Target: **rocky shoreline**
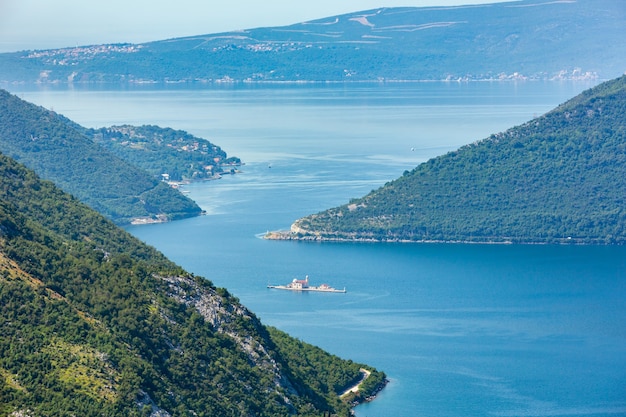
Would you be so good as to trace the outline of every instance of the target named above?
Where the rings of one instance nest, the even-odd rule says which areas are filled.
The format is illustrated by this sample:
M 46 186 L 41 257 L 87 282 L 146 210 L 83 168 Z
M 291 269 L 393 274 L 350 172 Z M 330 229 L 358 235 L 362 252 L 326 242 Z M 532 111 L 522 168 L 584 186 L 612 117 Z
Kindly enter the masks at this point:
M 347 237 L 334 236 L 332 237 L 318 233 L 307 232 L 297 227 L 298 231 L 293 231 L 293 225 L 291 230 L 268 231 L 262 238 L 266 240 L 282 240 L 299 241 L 322 242 L 343 242 L 380 243 L 401 243 L 424 244 L 470 244 L 493 245 L 510 245 L 514 244 L 535 245 L 579 245 L 602 244 L 602 243 L 567 237 L 548 241 L 534 241 L 530 240 L 505 238 L 499 239 L 470 240 L 454 239 L 419 239 L 415 240 L 398 238 L 400 237 L 382 239 L 371 237 Z
M 354 397 L 350 400 L 350 406 L 352 407 L 351 412 L 352 416 L 356 415 L 354 411 L 354 408 L 361 404 L 370 402 L 375 400 L 380 392 L 385 388 L 390 381 L 386 377 L 381 383 L 377 385 L 373 391 L 364 395 L 360 395 L 358 391 L 354 393 Z

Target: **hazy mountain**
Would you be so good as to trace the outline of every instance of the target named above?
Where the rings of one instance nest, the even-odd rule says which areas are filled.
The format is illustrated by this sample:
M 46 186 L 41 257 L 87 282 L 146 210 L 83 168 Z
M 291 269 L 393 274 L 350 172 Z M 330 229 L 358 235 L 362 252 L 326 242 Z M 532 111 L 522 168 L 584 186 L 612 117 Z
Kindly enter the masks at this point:
M 281 416 L 293 415 L 317 417 L 328 411 L 347 416 L 350 404 L 338 394 L 360 380 L 367 366 L 338 358 L 261 324 L 257 318 L 224 289 L 215 288 L 209 281 L 186 272 L 97 213 L 8 157 L 0 154 L 0 416 Z M 384 382 L 384 374 L 374 370 L 361 387 L 361 395 L 368 395 Z
M 18 160 L 36 172 L 42 177 L 53 181 L 68 192 L 118 223 L 125 223 L 137 217 L 155 218 L 159 216 L 169 219 L 174 219 L 198 215 L 203 212 L 193 201 L 141 169 L 121 159 L 97 144 L 89 137 L 84 134 L 86 130 L 57 113 L 24 101 L 0 89 L 0 151 Z
M 261 28 L 225 33 L 202 35 L 141 44 L 118 44 L 0 54 L 0 82 L 172 82 L 414 80 L 535 78 L 548 79 L 598 77 L 607 79 L 621 75 L 626 69 L 626 4 L 621 0 L 574 0 L 568 1 L 523 0 L 503 3 L 453 7 L 387 8 L 364 11 L 281 27 Z
M 523 243 L 581 243 L 626 244 L 626 99 L 626 75 L 584 92 L 541 117 L 421 164 L 410 172 L 363 197 L 353 200 L 348 204 L 306 217 L 295 222 L 290 233 L 271 234 L 269 238 L 339 240 L 506 242 Z

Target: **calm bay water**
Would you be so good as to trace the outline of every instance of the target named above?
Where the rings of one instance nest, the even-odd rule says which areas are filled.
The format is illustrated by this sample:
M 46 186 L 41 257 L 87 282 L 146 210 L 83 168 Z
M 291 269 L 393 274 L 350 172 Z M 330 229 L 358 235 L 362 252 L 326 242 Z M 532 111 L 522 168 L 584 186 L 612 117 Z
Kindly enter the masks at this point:
M 563 83 L 398 84 L 396 85 L 233 87 L 194 89 L 138 88 L 124 91 L 51 89 L 15 91 L 22 98 L 53 109 L 90 128 L 126 123 L 171 126 L 207 138 L 247 162 L 242 173 L 218 181 L 188 185 L 189 194 L 209 215 L 167 224 L 128 228 L 130 232 L 159 249 L 183 267 L 227 288 L 266 323 L 343 357 L 367 363 L 387 372 L 391 382 L 375 402 L 356 407 L 358 417 L 409 416 L 626 416 L 626 247 L 603 247 L 373 244 L 274 242 L 258 238 L 264 231 L 287 228 L 295 219 L 345 202 L 378 187 L 426 159 L 523 122 L 556 106 L 591 85 Z M 307 274 L 313 282 L 348 288 L 347 294 L 299 294 L 265 289 L 268 283 L 279 284 Z

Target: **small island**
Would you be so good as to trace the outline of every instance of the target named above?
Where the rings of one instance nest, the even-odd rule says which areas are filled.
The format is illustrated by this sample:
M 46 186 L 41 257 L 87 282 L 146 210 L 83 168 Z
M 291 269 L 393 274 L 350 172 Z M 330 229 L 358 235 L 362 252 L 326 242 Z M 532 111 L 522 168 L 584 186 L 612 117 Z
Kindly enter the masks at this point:
M 304 280 L 299 280 L 295 278 L 289 283 L 285 285 L 267 285 L 267 289 L 273 289 L 293 291 L 304 292 L 315 292 L 338 293 L 345 293 L 347 292 L 345 288 L 341 289 L 336 289 L 332 287 L 327 284 L 322 284 L 318 286 L 313 286 L 309 285 L 309 277 L 310 276 L 306 275 Z

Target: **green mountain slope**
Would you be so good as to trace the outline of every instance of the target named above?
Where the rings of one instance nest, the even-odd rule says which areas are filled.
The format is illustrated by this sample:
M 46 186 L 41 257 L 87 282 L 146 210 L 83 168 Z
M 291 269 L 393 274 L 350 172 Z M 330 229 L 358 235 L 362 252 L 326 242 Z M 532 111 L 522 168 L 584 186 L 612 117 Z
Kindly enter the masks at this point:
M 584 0 L 568 1 L 522 0 L 513 2 L 453 7 L 387 8 L 356 12 L 283 27 L 258 28 L 234 32 L 202 35 L 140 44 L 98 45 L 42 51 L 26 51 L 0 55 L 0 82 L 131 82 L 325 81 L 482 79 L 535 78 L 572 78 L 595 76 L 606 79 L 618 76 L 626 69 L 626 9 L 623 0 Z
M 142 170 L 126 162 L 99 146 L 82 133 L 83 129 L 67 119 L 53 112 L 26 102 L 0 89 L 0 151 L 18 160 L 38 173 L 41 177 L 51 180 L 68 192 L 118 223 L 125 223 L 134 218 L 164 216 L 171 219 L 200 215 L 201 210 L 194 202 Z
M 225 290 L 214 287 L 209 281 L 189 274 L 97 213 L 9 158 L 0 154 L 0 416 L 18 415 L 41 416 L 286 416 L 291 415 L 318 416 L 327 411 L 346 416 L 349 405 L 338 397 L 341 390 L 359 380 L 363 365 L 343 360 L 291 338 L 275 329 L 266 329 L 256 317 Z M 382 383 L 385 375 L 374 371 L 372 382 Z
M 389 241 L 441 241 L 547 243 L 553 242 L 626 244 L 626 101 L 626 75 L 582 93 L 543 116 L 522 125 L 425 162 L 396 180 L 348 204 L 295 221 L 289 234 L 272 234 L 270 238 L 330 239 Z

